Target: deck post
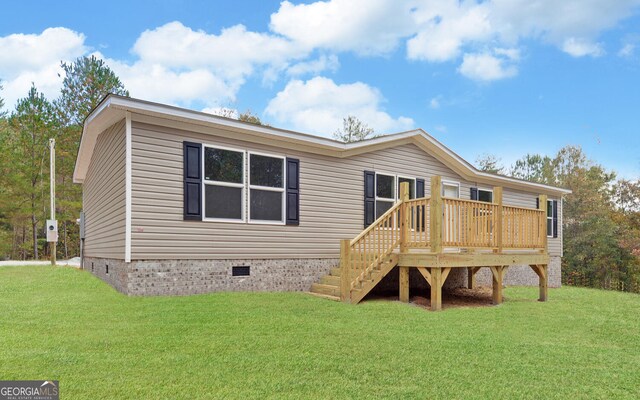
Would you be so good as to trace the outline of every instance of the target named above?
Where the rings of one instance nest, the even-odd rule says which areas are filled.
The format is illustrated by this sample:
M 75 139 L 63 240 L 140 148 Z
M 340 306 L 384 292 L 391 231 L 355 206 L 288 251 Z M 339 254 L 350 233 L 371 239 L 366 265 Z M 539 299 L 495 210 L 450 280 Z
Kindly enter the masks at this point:
M 548 264 L 542 264 L 540 265 L 532 265 L 530 266 L 539 277 L 539 301 L 543 302 L 547 301 L 548 293 Z
M 475 273 L 479 270 L 479 267 L 467 267 L 467 280 L 468 286 L 467 284 L 468 289 L 473 289 L 476 285 Z
M 494 230 L 495 237 L 495 241 L 494 245 L 497 249 L 497 253 L 502 253 L 503 249 L 503 187 L 493 187 L 493 201 L 497 206 L 496 226 Z
M 409 303 L 409 267 L 399 267 L 399 298 L 400 302 Z
M 548 265 L 540 265 L 539 268 L 541 273 L 539 276 L 539 291 L 540 289 L 539 297 L 539 301 L 543 302 L 547 302 L 548 292 Z
M 431 268 L 431 310 L 436 311 L 441 310 L 442 306 L 442 288 L 441 275 L 442 271 L 440 267 Z
M 409 199 L 409 182 L 404 182 L 400 184 L 400 199 L 401 203 L 400 210 L 400 251 L 404 253 L 408 250 L 408 245 L 410 222 L 410 213 L 406 203 Z
M 547 234 L 547 195 L 539 195 L 539 208 L 543 213 L 543 217 L 540 223 L 540 232 L 542 236 L 542 245 L 545 255 L 548 251 Z
M 490 266 L 493 277 L 492 283 L 493 285 L 493 304 L 497 305 L 503 303 L 503 297 L 502 293 L 503 291 L 503 287 L 504 266 Z
M 350 250 L 351 246 L 351 239 L 343 239 L 340 243 L 340 289 L 340 297 L 342 302 L 349 303 L 351 302 L 351 268 L 350 264 L 351 258 Z
M 430 217 L 430 242 L 431 252 L 436 253 L 441 253 L 442 251 L 443 206 L 442 197 L 442 181 L 440 176 L 431 176 Z

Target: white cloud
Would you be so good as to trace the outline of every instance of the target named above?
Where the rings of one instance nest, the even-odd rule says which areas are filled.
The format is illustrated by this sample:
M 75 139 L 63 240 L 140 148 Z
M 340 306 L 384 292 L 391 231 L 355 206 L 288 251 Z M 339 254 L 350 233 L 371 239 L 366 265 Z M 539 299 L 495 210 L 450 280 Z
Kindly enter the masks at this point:
M 598 57 L 604 55 L 604 51 L 601 44 L 595 43 L 582 39 L 578 39 L 572 37 L 565 40 L 562 46 L 562 50 L 574 57 L 580 57 L 587 56 Z
M 265 65 L 285 65 L 289 60 L 305 56 L 306 52 L 288 40 L 270 34 L 247 31 L 243 25 L 237 25 L 223 29 L 219 35 L 210 34 L 200 30 L 195 31 L 179 22 L 175 21 L 142 33 L 133 46 L 132 52 L 147 63 L 163 65 L 168 68 L 206 68 L 216 71 L 227 78 L 241 78 L 252 73 L 256 66 Z
M 337 55 L 331 55 L 327 56 L 323 55 L 318 58 L 319 59 L 309 61 L 301 62 L 293 65 L 287 69 L 287 74 L 294 76 L 309 74 L 317 74 L 326 70 L 334 72 L 339 68 L 340 64 Z
M 316 77 L 305 82 L 300 80 L 293 80 L 269 102 L 265 112 L 279 123 L 301 131 L 314 133 L 329 137 L 338 129 L 342 127 L 342 119 L 349 115 L 355 116 L 374 129 L 379 133 L 385 133 L 410 129 L 414 126 L 414 121 L 410 118 L 400 116 L 395 118 L 381 109 L 381 104 L 384 100 L 380 92 L 376 89 L 362 82 L 347 84 L 337 84 L 327 77 Z
M 629 57 L 633 55 L 635 50 L 635 45 L 630 43 L 626 43 L 618 52 L 618 56 L 623 57 Z
M 605 55 L 604 45 L 599 42 L 599 36 L 639 10 L 640 0 L 388 0 L 325 0 L 304 4 L 294 4 L 284 0 L 270 18 L 269 32 L 252 32 L 242 25 L 228 26 L 216 34 L 192 29 L 176 21 L 142 32 L 131 48 L 132 61 L 106 59 L 134 96 L 177 104 L 213 107 L 235 99 L 239 90 L 249 78 L 258 75 L 266 86 L 272 85 L 284 76 L 311 76 L 339 69 L 339 52 L 354 52 L 360 55 L 387 56 L 405 44 L 407 59 L 431 62 L 456 62 L 461 75 L 477 80 L 488 81 L 512 77 L 517 74 L 520 43 L 526 40 L 548 43 L 575 57 Z M 16 99 L 25 95 L 32 81 L 50 98 L 56 97 L 61 84 L 59 62 L 72 60 L 89 52 L 84 35 L 61 26 L 35 34 L 16 34 L 0 37 L 0 77 L 5 88 L 2 93 L 8 108 L 12 107 Z M 635 52 L 636 42 L 626 42 L 617 54 L 627 58 Z M 316 59 L 311 58 L 311 54 L 321 54 Z
M 465 54 L 461 65 L 458 70 L 461 74 L 471 79 L 481 81 L 490 81 L 513 77 L 518 74 L 517 68 L 513 65 L 509 65 L 509 60 L 499 56 L 488 53 L 478 53 L 474 54 Z
M 439 109 L 441 104 L 440 103 L 440 96 L 435 96 L 437 97 L 432 98 L 429 103 L 429 107 L 433 109 Z
M 45 29 L 41 34 L 13 34 L 0 38 L 0 73 L 8 78 L 19 74 L 26 70 L 34 71 L 41 69 L 43 65 L 59 64 L 61 60 L 70 60 L 84 53 L 86 49 L 84 44 L 85 36 L 66 28 L 58 27 Z
M 490 8 L 488 4 L 476 4 L 472 2 L 460 2 L 448 0 L 428 2 L 424 7 L 419 7 L 416 14 L 421 26 L 416 35 L 407 41 L 407 55 L 409 59 L 433 61 L 446 61 L 457 57 L 463 45 L 472 42 L 478 42 L 490 39 L 493 33 L 491 23 L 489 19 Z
M 132 63 L 124 63 L 111 59 L 109 63 L 133 96 L 187 106 L 195 102 L 200 102 L 210 107 L 226 102 L 235 101 L 237 93 L 248 77 L 256 73 L 261 68 L 266 82 L 274 80 L 279 71 L 286 69 L 290 61 L 306 57 L 306 52 L 301 47 L 284 38 L 265 33 L 249 32 L 243 25 L 236 25 L 222 30 L 219 35 L 193 30 L 176 21 L 142 33 L 133 46 L 132 53 L 139 58 Z
M 319 48 L 340 51 L 353 51 L 360 54 L 385 54 L 396 48 L 402 38 L 411 34 L 416 30 L 412 14 L 415 1 L 373 0 L 331 0 L 329 1 L 319 1 L 309 4 L 301 4 L 295 5 L 286 0 L 282 2 L 278 11 L 271 15 L 270 27 L 272 31 L 286 37 L 308 49 Z
M 384 54 L 392 51 L 405 39 L 408 58 L 433 62 L 453 61 L 465 53 L 476 53 L 485 46 L 516 48 L 521 40 L 532 39 L 552 44 L 574 57 L 604 55 L 603 47 L 595 39 L 604 31 L 613 27 L 621 20 L 633 14 L 640 4 L 640 0 L 591 0 L 587 2 L 580 0 L 494 0 L 490 1 L 470 0 L 410 0 L 401 2 L 389 0 L 366 1 L 328 0 L 306 4 L 294 5 L 287 1 L 282 3 L 279 10 L 271 16 L 271 29 L 310 49 L 321 48 L 337 51 L 353 51 L 360 54 Z M 514 67 L 510 66 L 494 76 L 513 77 Z M 495 51 L 492 58 L 505 57 L 515 63 L 519 58 Z
M 60 67 L 61 61 L 69 62 L 88 51 L 84 43 L 86 36 L 66 28 L 57 27 L 45 29 L 41 34 L 13 34 L 0 38 L 0 78 L 5 89 L 1 93 L 8 110 L 12 108 L 18 99 L 26 96 L 32 83 L 49 98 L 56 98 L 63 79 L 58 75 L 63 71 Z
M 114 60 L 107 59 L 106 62 L 120 78 L 125 86 L 130 92 L 132 96 L 158 102 L 187 106 L 199 101 L 211 106 L 225 102 L 234 101 L 237 92 L 243 82 L 242 80 L 226 80 L 205 68 L 178 70 L 168 68 L 163 65 L 139 61 L 131 65 Z

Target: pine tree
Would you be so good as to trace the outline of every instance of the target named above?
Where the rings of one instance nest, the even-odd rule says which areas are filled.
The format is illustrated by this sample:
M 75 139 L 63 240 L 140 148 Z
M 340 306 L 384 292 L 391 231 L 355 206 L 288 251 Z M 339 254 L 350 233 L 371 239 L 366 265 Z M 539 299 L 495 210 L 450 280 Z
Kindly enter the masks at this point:
M 37 260 L 39 256 L 38 235 L 39 225 L 47 215 L 47 203 L 44 199 L 48 184 L 48 139 L 56 136 L 58 127 L 54 107 L 33 84 L 26 98 L 18 100 L 15 110 L 10 117 L 8 134 L 4 141 L 4 146 L 10 150 L 5 153 L 9 162 L 4 166 L 5 180 L 9 189 L 7 196 L 11 201 L 9 211 L 13 215 L 14 224 L 22 221 L 23 229 L 23 237 L 26 230 L 24 219 L 28 218 L 30 225 L 32 257 Z
M 107 94 L 111 93 L 126 96 L 130 95 L 118 77 L 108 66 L 104 61 L 93 56 L 77 58 L 73 63 L 61 63 L 65 74 L 60 96 L 54 103 L 61 121 L 61 127 L 56 146 L 56 178 L 57 216 L 59 223 L 61 244 L 59 250 L 64 258 L 79 254 L 79 228 L 75 222 L 82 208 L 82 186 L 73 183 L 73 173 L 84 121 L 89 114 Z
M 334 139 L 347 143 L 361 141 L 376 137 L 374 133 L 374 129 L 370 127 L 355 116 L 349 115 L 343 119 L 343 125 L 342 129 L 338 129 L 333 135 Z

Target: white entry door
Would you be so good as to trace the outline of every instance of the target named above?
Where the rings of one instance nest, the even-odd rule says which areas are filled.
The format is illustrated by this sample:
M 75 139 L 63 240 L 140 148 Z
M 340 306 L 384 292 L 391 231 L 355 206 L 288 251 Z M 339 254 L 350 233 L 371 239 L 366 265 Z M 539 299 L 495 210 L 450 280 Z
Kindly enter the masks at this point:
M 459 210 L 457 205 L 449 205 L 445 207 L 443 225 L 444 227 L 443 238 L 445 242 L 455 242 L 460 240 L 460 236 L 461 231 L 460 224 L 460 214 L 461 210 Z M 443 181 L 442 184 L 443 197 L 452 198 L 460 198 L 460 183 Z

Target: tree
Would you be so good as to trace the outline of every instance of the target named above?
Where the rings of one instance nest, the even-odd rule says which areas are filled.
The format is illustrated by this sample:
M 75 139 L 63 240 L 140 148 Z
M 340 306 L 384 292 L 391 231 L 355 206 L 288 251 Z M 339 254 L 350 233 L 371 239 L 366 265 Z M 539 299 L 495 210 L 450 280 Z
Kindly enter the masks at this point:
M 546 156 L 542 156 L 537 154 L 528 154 L 516 161 L 514 165 L 510 167 L 509 175 L 513 177 L 538 183 L 543 183 L 552 185 L 556 184 L 553 174 L 553 164 L 552 159 Z
M 377 137 L 374 133 L 374 129 L 370 127 L 355 116 L 349 115 L 343 119 L 343 128 L 335 131 L 333 135 L 334 139 L 348 143 L 355 142 Z
M 6 116 L 6 112 L 7 111 L 3 110 L 5 103 L 4 105 L 4 100 L 1 96 L 0 99 L 0 119 L 5 117 Z M 0 79 L 0 91 L 4 90 L 3 89 L 2 81 Z
M 626 288 L 638 287 L 640 280 L 640 250 L 636 250 L 640 244 L 640 217 L 634 220 L 635 213 L 629 211 L 637 207 L 637 188 L 632 182 L 624 181 L 615 182 L 615 173 L 610 171 L 588 159 L 581 148 L 577 146 L 566 146 L 558 151 L 554 158 L 535 154 L 528 154 L 516 162 L 510 169 L 512 176 L 534 182 L 569 188 L 573 192 L 566 196 L 563 203 L 563 233 L 564 256 L 562 262 L 563 282 L 605 288 L 615 288 L 620 282 Z
M 60 97 L 55 103 L 62 116 L 63 125 L 71 125 L 82 126 L 84 120 L 91 110 L 96 107 L 107 94 L 111 93 L 129 97 L 129 92 L 125 89 L 123 84 L 115 73 L 101 60 L 92 55 L 78 58 L 72 63 L 61 62 L 61 66 L 65 73 Z
M 8 164 L 3 172 L 7 173 L 6 181 L 11 190 L 8 194 L 12 201 L 10 210 L 14 215 L 14 219 L 27 214 L 30 220 L 33 256 L 36 260 L 39 256 L 38 243 L 38 225 L 47 215 L 46 205 L 43 201 L 47 185 L 46 159 L 48 161 L 48 139 L 56 136 L 57 128 L 57 123 L 55 111 L 53 106 L 33 84 L 26 98 L 18 100 L 16 107 L 9 120 L 10 128 L 9 135 L 6 139 L 5 146 L 9 146 L 11 151 L 5 154 L 11 158 Z
M 262 122 L 260 118 L 256 115 L 249 109 L 245 110 L 246 111 L 239 113 L 236 109 L 225 107 L 223 107 L 211 112 L 215 115 L 227 118 L 234 119 L 244 122 L 260 125 L 269 126 Z
M 485 153 L 476 159 L 476 164 L 479 170 L 495 174 L 503 174 L 504 168 L 500 163 L 500 159 L 494 155 Z
M 130 95 L 119 78 L 108 66 L 104 61 L 93 56 L 77 58 L 73 63 L 60 63 L 65 73 L 60 97 L 54 102 L 62 125 L 56 145 L 57 171 L 56 175 L 57 217 L 59 221 L 62 245 L 59 249 L 66 259 L 70 254 L 79 254 L 79 235 L 78 228 L 75 222 L 82 208 L 82 189 L 80 185 L 74 185 L 72 178 L 84 120 L 106 95 L 110 93 L 126 96 Z
M 640 180 L 632 181 L 624 179 L 620 179 L 613 187 L 613 194 L 614 206 L 621 212 L 625 213 L 640 212 Z
M 252 113 L 251 109 L 247 109 L 247 110 L 239 114 L 237 119 L 240 121 L 245 122 L 252 123 L 258 125 L 264 125 L 258 116 Z

